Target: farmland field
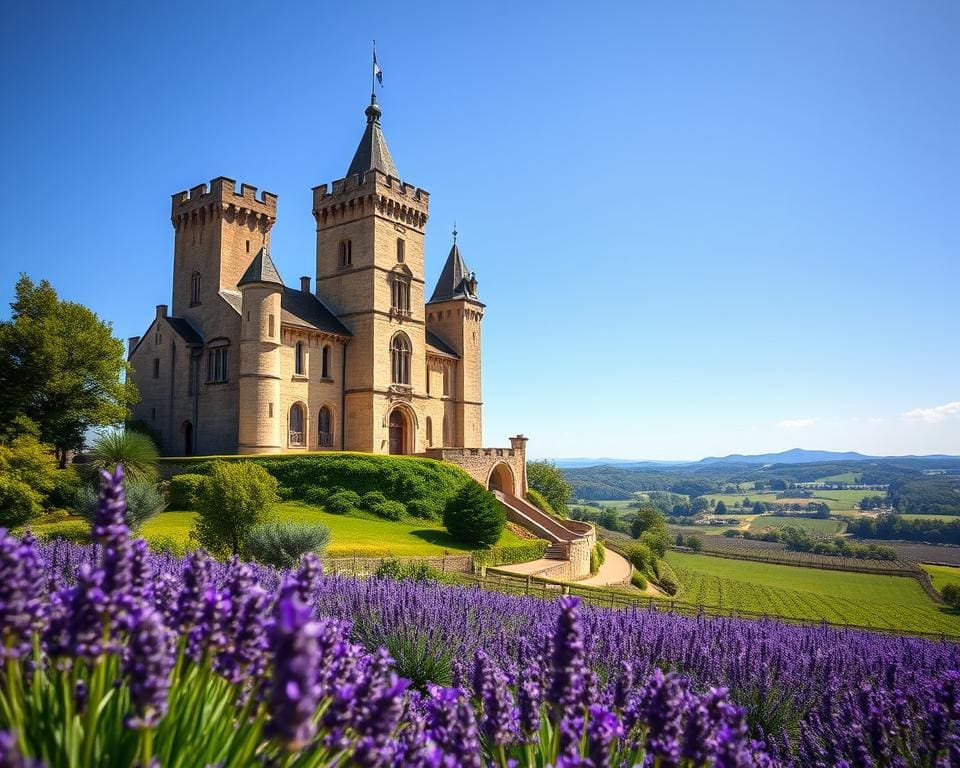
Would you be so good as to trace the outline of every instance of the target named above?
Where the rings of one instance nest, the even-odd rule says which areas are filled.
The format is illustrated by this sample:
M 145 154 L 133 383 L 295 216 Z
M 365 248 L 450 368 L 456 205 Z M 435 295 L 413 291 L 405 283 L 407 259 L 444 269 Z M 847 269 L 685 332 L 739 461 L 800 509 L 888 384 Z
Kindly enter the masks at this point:
M 923 565 L 922 568 L 930 575 L 932 583 L 937 590 L 941 590 L 946 584 L 951 583 L 960 585 L 960 567 L 952 566 Z
M 890 546 L 895 549 L 900 559 L 921 563 L 943 564 L 960 566 L 960 547 L 919 543 L 910 541 L 869 539 L 852 539 L 855 543 L 866 544 L 874 544 Z
M 316 507 L 297 503 L 281 503 L 274 508 L 280 520 L 322 523 L 330 528 L 332 536 L 327 551 L 328 555 L 395 556 L 437 556 L 445 554 L 467 552 L 469 548 L 451 537 L 438 521 L 412 520 L 393 522 L 378 518 L 330 514 Z M 150 520 L 143 526 L 142 533 L 145 537 L 166 536 L 186 544 L 196 512 L 163 512 Z M 508 546 L 521 541 L 506 528 L 498 544 Z
M 824 490 L 814 491 L 811 498 L 793 498 L 777 499 L 777 492 L 749 492 L 734 494 L 708 494 L 706 498 L 718 501 L 722 501 L 729 507 L 741 503 L 746 496 L 752 502 L 760 501 L 773 504 L 782 503 L 797 503 L 820 502 L 826 503 L 832 511 L 841 511 L 854 510 L 863 498 L 876 495 L 883 495 L 883 492 L 877 491 L 843 489 L 841 490 Z
M 728 610 L 753 612 L 796 619 L 816 620 L 917 632 L 960 634 L 960 616 L 933 603 L 914 578 L 819 570 L 683 553 L 671 551 L 666 558 L 677 572 L 683 590 L 677 599 L 688 603 L 715 606 Z
M 960 521 L 960 516 L 956 515 L 938 514 L 916 514 L 909 513 L 905 514 L 899 514 L 899 517 L 908 520 L 936 521 L 951 522 L 956 522 Z
M 750 531 L 759 531 L 765 528 L 790 526 L 800 528 L 815 536 L 831 536 L 841 532 L 845 525 L 842 521 L 771 515 L 762 515 L 754 518 L 750 524 Z
M 854 484 L 858 483 L 863 474 L 851 472 L 837 474 L 817 479 L 815 482 L 820 483 L 841 483 Z

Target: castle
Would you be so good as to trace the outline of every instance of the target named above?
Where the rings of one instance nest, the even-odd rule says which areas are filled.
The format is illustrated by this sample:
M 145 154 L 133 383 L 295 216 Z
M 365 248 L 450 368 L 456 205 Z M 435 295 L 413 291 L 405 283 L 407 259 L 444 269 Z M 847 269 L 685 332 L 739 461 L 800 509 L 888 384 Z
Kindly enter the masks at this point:
M 478 448 L 482 443 L 481 326 L 485 305 L 477 297 L 477 281 L 454 242 L 430 299 L 425 294 L 424 234 L 429 212 L 429 193 L 401 181 L 380 126 L 381 111 L 372 95 L 363 136 L 344 178 L 313 188 L 313 214 L 317 224 L 315 290 L 306 276 L 294 288 L 285 284 L 270 253 L 270 234 L 277 215 L 277 196 L 242 183 L 238 194 L 233 180 L 221 177 L 173 195 L 171 219 L 175 231 L 172 306 L 160 305 L 146 334 L 129 340 L 129 358 L 142 399 L 132 414 L 159 434 L 164 453 L 176 455 L 292 452 L 329 449 L 399 454 L 423 453 L 442 448 Z

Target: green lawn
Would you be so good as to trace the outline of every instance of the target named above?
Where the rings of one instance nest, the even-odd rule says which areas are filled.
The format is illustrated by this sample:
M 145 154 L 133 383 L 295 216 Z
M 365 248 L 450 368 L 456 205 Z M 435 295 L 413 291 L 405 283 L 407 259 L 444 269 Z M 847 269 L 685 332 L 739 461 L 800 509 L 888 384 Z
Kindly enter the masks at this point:
M 854 484 L 859 483 L 863 473 L 855 473 L 851 471 L 845 473 L 837 474 L 825 477 L 819 478 L 814 482 L 821 483 L 841 483 Z
M 401 522 L 393 522 L 370 516 L 345 516 L 330 514 L 316 507 L 294 502 L 278 504 L 274 509 L 280 520 L 324 523 L 329 526 L 332 536 L 326 553 L 333 556 L 345 555 L 419 557 L 467 552 L 471 548 L 450 537 L 440 522 L 408 519 Z M 168 536 L 186 544 L 196 512 L 173 511 L 161 513 L 146 523 L 141 532 L 145 537 Z M 508 546 L 520 543 L 520 539 L 506 528 L 497 545 Z
M 866 497 L 885 494 L 879 491 L 870 491 L 844 489 L 840 490 L 829 490 L 815 491 L 812 497 L 804 499 L 799 497 L 799 489 L 797 492 L 796 503 L 804 503 L 813 501 L 826 503 L 832 511 L 843 511 L 855 509 L 861 500 Z M 773 504 L 788 502 L 792 503 L 792 499 L 777 499 L 777 492 L 747 492 L 740 494 L 708 494 L 706 498 L 724 502 L 729 508 L 735 503 L 741 503 L 746 496 L 752 502 L 761 501 Z
M 894 629 L 911 632 L 943 633 L 960 635 L 960 615 L 933 603 L 914 578 L 821 570 L 691 554 L 671 551 L 666 558 L 676 570 L 683 588 L 679 598 L 687 603 L 717 606 L 727 610 L 759 612 L 774 616 Z
M 960 585 L 960 567 L 920 564 L 920 567 L 930 575 L 933 585 L 937 590 L 941 590 L 946 584 L 951 583 Z
M 752 520 L 749 527 L 751 531 L 759 531 L 765 528 L 791 526 L 804 529 L 812 535 L 829 536 L 840 532 L 845 528 L 846 522 L 836 520 L 781 516 L 764 514 L 756 517 Z

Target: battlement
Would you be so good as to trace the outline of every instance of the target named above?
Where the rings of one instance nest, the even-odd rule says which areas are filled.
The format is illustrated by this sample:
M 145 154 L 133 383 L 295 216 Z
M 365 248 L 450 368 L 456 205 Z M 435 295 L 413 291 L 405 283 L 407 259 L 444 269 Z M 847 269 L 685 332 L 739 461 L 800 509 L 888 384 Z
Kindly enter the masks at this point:
M 405 183 L 376 169 L 335 181 L 330 185 L 324 184 L 313 188 L 313 213 L 319 227 L 332 226 L 375 213 L 422 230 L 428 217 L 429 193 L 425 190 Z
M 222 176 L 212 179 L 209 185 L 202 183 L 191 188 L 172 195 L 171 221 L 176 226 L 198 220 L 204 221 L 209 217 L 216 215 L 227 215 L 230 219 L 239 214 L 244 219 L 250 214 L 258 220 L 262 219 L 268 229 L 276 217 L 278 196 L 265 190 L 257 196 L 258 188 L 241 182 L 239 194 L 234 180 Z

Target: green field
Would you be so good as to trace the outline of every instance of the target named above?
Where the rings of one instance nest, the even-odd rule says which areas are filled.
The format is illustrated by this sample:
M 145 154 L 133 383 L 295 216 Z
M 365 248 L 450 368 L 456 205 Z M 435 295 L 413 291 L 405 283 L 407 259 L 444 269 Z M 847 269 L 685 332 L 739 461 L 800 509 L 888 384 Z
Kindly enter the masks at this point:
M 740 494 L 708 494 L 706 498 L 718 501 L 722 500 L 731 509 L 735 503 L 741 503 L 746 496 L 752 502 L 760 501 L 773 504 L 788 503 L 824 502 L 830 507 L 831 511 L 843 511 L 855 509 L 863 498 L 876 495 L 883 495 L 883 492 L 845 489 L 841 490 L 831 490 L 815 491 L 811 498 L 777 499 L 778 493 L 774 492 L 748 492 Z
M 859 483 L 862 476 L 862 474 L 852 472 L 848 472 L 819 478 L 814 482 L 821 483 L 840 483 L 855 484 Z
M 829 536 L 839 533 L 846 527 L 844 522 L 835 520 L 793 517 L 772 515 L 765 515 L 756 516 L 750 523 L 750 531 L 758 531 L 765 528 L 790 526 L 804 529 L 812 535 Z
M 922 564 L 920 567 L 930 575 L 932 583 L 937 590 L 941 590 L 946 584 L 951 583 L 960 585 L 960 567 L 943 566 Z
M 953 522 L 960 521 L 960 516 L 954 515 L 922 514 L 914 514 L 909 513 L 905 514 L 900 514 L 899 517 L 908 520 L 917 520 L 936 521 Z
M 719 607 L 727 610 L 752 612 L 797 619 L 815 620 L 916 632 L 943 633 L 960 635 L 960 615 L 933 603 L 914 578 L 821 570 L 691 554 L 671 551 L 666 558 L 676 570 L 683 588 L 678 599 L 688 603 Z
M 293 502 L 276 505 L 275 512 L 280 520 L 322 523 L 330 528 L 332 536 L 327 555 L 396 556 L 438 556 L 448 553 L 461 553 L 469 551 L 469 547 L 452 538 L 439 522 L 419 520 L 393 522 L 370 516 L 347 516 L 330 514 L 316 507 Z M 145 537 L 168 536 L 186 544 L 196 512 L 163 512 L 147 522 L 140 533 Z M 497 545 L 508 546 L 520 543 L 520 539 L 506 528 Z

